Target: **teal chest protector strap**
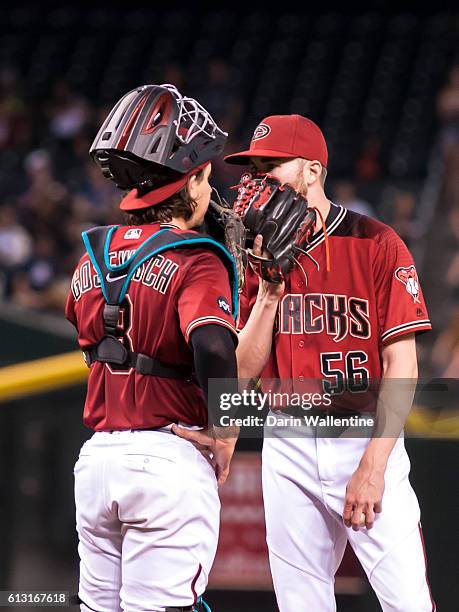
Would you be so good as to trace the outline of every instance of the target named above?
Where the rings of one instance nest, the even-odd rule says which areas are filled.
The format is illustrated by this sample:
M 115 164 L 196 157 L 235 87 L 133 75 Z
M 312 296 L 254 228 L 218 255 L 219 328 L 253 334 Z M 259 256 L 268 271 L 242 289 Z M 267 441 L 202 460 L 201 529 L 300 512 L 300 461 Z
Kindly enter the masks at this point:
M 238 309 L 238 292 L 237 273 L 234 260 L 226 248 L 208 236 L 191 232 L 177 234 L 167 229 L 162 229 L 145 240 L 128 260 L 119 265 L 111 265 L 109 258 L 111 236 L 120 226 L 102 226 L 81 233 L 89 256 L 98 276 L 102 292 L 106 303 L 103 310 L 104 324 L 104 336 L 97 344 L 84 352 L 85 360 L 88 366 L 97 361 L 133 368 L 141 374 L 189 380 L 193 379 L 191 368 L 163 364 L 153 356 L 130 351 L 116 338 L 116 330 L 120 314 L 120 306 L 129 288 L 129 284 L 138 268 L 146 261 L 165 251 L 175 248 L 208 248 L 218 255 L 227 269 L 232 289 L 232 313 L 236 320 Z

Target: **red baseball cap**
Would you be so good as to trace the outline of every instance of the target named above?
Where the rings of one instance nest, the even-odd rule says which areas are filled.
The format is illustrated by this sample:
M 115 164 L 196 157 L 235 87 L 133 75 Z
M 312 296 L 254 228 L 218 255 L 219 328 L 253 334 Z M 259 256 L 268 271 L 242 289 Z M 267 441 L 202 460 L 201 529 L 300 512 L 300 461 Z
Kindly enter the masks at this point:
M 292 115 L 279 115 L 269 116 L 262 120 L 255 130 L 248 150 L 226 156 L 225 161 L 232 164 L 244 165 L 249 163 L 249 157 L 301 158 L 318 161 L 326 168 L 328 160 L 327 146 L 322 131 L 313 121 L 300 115 L 294 114 Z
M 206 162 L 181 176 L 175 181 L 158 188 L 152 190 L 140 197 L 136 188 L 132 189 L 123 199 L 120 204 L 121 210 L 127 211 L 144 209 L 158 204 L 165 201 L 166 199 L 179 192 L 187 183 L 192 176 L 205 168 L 211 162 Z

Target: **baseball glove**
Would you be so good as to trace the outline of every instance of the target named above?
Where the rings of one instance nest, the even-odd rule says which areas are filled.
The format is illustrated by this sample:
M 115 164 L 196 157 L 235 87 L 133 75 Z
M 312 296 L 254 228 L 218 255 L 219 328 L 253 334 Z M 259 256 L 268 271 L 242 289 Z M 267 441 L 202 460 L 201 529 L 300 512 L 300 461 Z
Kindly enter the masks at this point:
M 223 198 L 222 200 L 216 191 L 219 202 L 211 200 L 205 217 L 205 223 L 208 233 L 214 238 L 225 246 L 235 260 L 238 277 L 238 282 L 239 292 L 241 292 L 244 284 L 245 273 L 244 260 L 244 250 L 246 235 L 246 230 L 240 216 L 236 214 L 228 203 Z
M 316 210 L 308 207 L 307 200 L 290 186 L 269 175 L 258 175 L 254 177 L 249 174 L 244 174 L 238 187 L 238 195 L 233 208 L 234 212 L 242 219 L 247 232 L 248 246 L 258 233 L 263 236 L 263 247 L 268 252 L 269 258 L 254 255 L 251 248 L 246 249 L 249 263 L 255 272 L 266 281 L 273 283 L 282 283 L 289 272 L 298 262 L 297 258 L 300 253 L 305 253 L 304 249 L 307 245 L 313 233 L 316 220 Z

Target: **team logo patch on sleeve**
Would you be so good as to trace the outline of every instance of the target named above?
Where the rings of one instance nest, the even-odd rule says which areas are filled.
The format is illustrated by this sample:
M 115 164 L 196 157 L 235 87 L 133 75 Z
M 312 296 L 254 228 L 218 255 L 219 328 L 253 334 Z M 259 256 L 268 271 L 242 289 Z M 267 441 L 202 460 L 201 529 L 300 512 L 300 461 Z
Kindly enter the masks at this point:
M 419 294 L 419 283 L 417 273 L 414 265 L 406 267 L 399 267 L 395 272 L 395 278 L 405 285 L 406 291 L 410 294 L 413 299 L 414 303 L 420 303 Z
M 255 130 L 254 134 L 252 138 L 252 141 L 260 140 L 260 139 L 264 138 L 270 134 L 271 130 L 270 126 L 266 124 L 262 123 L 260 123 Z
M 130 228 L 124 235 L 124 239 L 139 239 L 141 235 L 142 231 L 142 229 L 138 228 Z
M 227 315 L 231 314 L 231 311 L 230 306 L 228 302 L 225 297 L 221 296 L 217 298 L 217 304 L 221 310 L 223 310 Z

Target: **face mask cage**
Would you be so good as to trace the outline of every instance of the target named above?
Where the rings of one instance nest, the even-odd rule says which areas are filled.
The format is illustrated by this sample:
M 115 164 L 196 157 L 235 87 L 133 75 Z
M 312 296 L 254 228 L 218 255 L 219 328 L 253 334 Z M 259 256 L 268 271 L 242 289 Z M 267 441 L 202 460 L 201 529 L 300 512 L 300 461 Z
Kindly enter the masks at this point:
M 219 134 L 227 138 L 227 133 L 222 131 L 217 125 L 208 111 L 201 106 L 195 99 L 182 96 L 175 86 L 170 84 L 162 84 L 161 87 L 169 90 L 176 99 L 179 109 L 178 117 L 174 122 L 176 129 L 176 137 L 182 144 L 187 145 L 197 136 L 201 134 L 211 139 L 215 139 Z

